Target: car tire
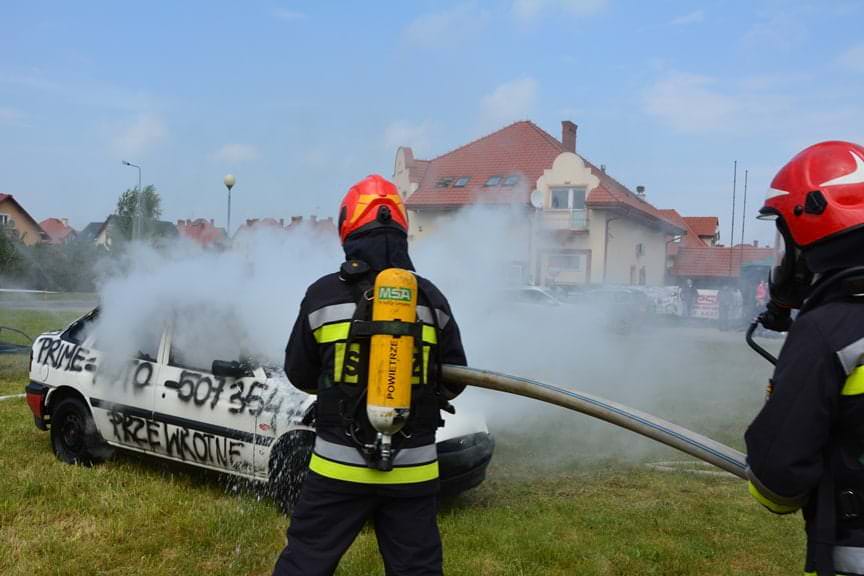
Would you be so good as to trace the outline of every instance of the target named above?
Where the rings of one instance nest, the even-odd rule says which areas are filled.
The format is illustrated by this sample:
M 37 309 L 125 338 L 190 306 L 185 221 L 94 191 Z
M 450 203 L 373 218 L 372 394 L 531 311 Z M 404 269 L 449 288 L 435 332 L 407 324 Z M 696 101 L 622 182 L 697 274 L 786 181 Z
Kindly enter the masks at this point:
M 89 410 L 82 400 L 75 398 L 64 398 L 51 410 L 51 421 L 50 436 L 53 451 L 57 458 L 65 463 L 91 466 L 104 460 L 110 455 L 110 447 L 101 439 Z
M 303 482 L 306 476 L 314 442 L 315 434 L 314 428 L 298 428 L 286 432 L 279 440 L 271 453 L 270 460 L 270 474 L 268 486 L 268 494 L 284 514 L 289 515 L 291 510 L 299 498 Z

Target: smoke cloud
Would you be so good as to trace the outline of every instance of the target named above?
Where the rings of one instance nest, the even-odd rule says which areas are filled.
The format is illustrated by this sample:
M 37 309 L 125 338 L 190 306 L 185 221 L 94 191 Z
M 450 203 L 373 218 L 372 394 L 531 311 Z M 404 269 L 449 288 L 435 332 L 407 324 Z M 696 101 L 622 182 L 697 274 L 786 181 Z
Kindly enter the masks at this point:
M 758 407 L 769 369 L 751 361 L 738 333 L 719 337 L 711 329 L 670 327 L 656 322 L 633 322 L 629 333 L 621 333 L 616 323 L 622 313 L 613 300 L 590 299 L 554 306 L 514 301 L 513 263 L 528 256 L 524 235 L 512 233 L 525 222 L 524 213 L 509 207 L 468 209 L 411 244 L 411 253 L 419 274 L 433 281 L 448 298 L 461 331 L 470 365 L 571 387 L 612 399 L 734 443 Z M 213 359 L 232 360 L 247 356 L 271 365 L 282 365 L 284 349 L 306 287 L 322 275 L 336 271 L 344 258 L 337 239 L 309 232 L 257 231 L 227 252 L 211 252 L 183 242 L 162 251 L 139 246 L 130 252 L 128 271 L 107 281 L 101 289 L 101 314 L 96 329 L 98 347 L 109 358 L 128 358 L 138 352 L 148 353 L 165 323 L 174 323 L 176 347 L 187 365 L 207 368 Z M 640 459 L 659 454 L 652 443 L 586 417 L 532 401 L 471 389 L 454 402 L 458 411 L 483 413 L 499 441 L 497 461 L 525 463 L 525 471 L 541 466 L 564 468 L 616 459 Z M 740 368 L 729 364 L 736 357 Z

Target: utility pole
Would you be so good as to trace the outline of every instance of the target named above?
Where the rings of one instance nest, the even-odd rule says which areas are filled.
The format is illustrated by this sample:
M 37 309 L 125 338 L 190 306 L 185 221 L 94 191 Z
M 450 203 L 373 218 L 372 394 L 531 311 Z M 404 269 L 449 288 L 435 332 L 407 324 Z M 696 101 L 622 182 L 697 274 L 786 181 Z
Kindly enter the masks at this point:
M 234 186 L 236 182 L 236 178 L 232 174 L 228 174 L 223 177 L 223 182 L 226 187 L 228 191 L 227 216 L 226 236 L 229 240 L 231 236 L 231 191 Z
M 734 241 L 735 235 L 734 235 L 736 200 L 737 176 L 737 159 L 733 163 L 733 183 L 732 206 L 732 216 L 730 236 L 730 244 L 729 275 L 731 279 L 733 266 L 732 258 L 734 251 Z
M 136 197 L 135 212 L 132 223 L 132 233 L 131 231 L 132 240 L 135 240 L 141 233 L 142 205 L 142 184 L 141 167 L 125 160 L 121 161 L 121 163 L 126 166 L 135 167 L 138 171 L 138 185 L 136 189 Z
M 743 203 L 741 225 L 741 264 L 743 264 L 744 247 L 745 239 L 745 230 L 746 216 L 747 204 L 748 182 L 749 170 L 745 170 L 744 181 Z

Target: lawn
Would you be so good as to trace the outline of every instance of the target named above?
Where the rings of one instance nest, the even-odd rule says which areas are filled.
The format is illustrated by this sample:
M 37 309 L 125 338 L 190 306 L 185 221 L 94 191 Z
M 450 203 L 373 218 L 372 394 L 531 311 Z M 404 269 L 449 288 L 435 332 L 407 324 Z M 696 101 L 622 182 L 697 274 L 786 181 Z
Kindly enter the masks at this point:
M 487 480 L 481 487 L 443 504 L 440 523 L 445 549 L 445 572 L 450 575 L 706 575 L 785 575 L 802 572 L 803 538 L 801 517 L 774 517 L 752 502 L 739 479 L 653 471 L 644 462 L 681 457 L 605 425 L 552 408 L 535 411 L 518 426 L 506 418 L 489 418 L 499 446 Z M 283 544 L 287 519 L 252 489 L 220 476 L 124 454 L 92 470 L 60 464 L 51 453 L 48 434 L 37 430 L 22 399 L 0 400 L 0 573 L 6 575 L 91 574 L 204 574 L 227 575 L 268 574 Z M 691 336 L 705 339 L 704 358 L 691 359 L 702 367 L 701 377 L 726 382 L 731 372 L 741 375 L 742 389 L 692 395 L 717 417 L 683 410 L 674 384 L 658 392 L 655 412 L 739 446 L 742 429 L 757 408 L 764 368 L 748 356 L 738 357 L 737 335 L 719 338 L 701 330 Z M 337 575 L 384 574 L 372 532 L 366 529 L 347 554 Z M 32 334 L 62 326 L 78 313 L 0 311 L 0 324 L 15 325 Z M 0 358 L 0 395 L 20 392 L 27 380 L 26 356 Z M 561 457 L 550 456 L 549 445 L 561 451 Z M 520 404 L 508 400 L 507 411 Z M 672 368 L 664 380 L 676 378 Z

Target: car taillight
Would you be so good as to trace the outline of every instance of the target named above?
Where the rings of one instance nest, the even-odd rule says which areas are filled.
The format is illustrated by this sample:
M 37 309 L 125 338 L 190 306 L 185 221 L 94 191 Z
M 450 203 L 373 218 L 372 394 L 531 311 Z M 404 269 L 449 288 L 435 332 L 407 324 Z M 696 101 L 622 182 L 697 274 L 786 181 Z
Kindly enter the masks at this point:
M 34 416 L 39 419 L 43 419 L 43 406 L 44 392 L 40 391 L 36 392 L 27 390 L 26 397 L 26 401 Z

